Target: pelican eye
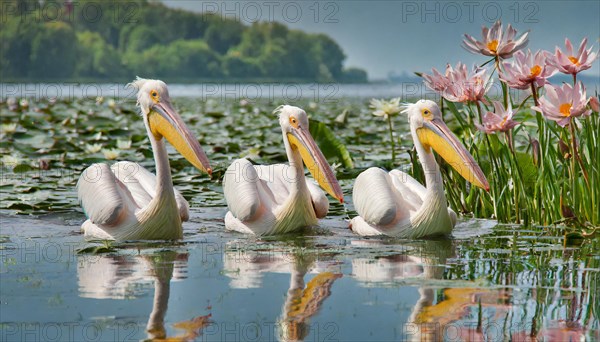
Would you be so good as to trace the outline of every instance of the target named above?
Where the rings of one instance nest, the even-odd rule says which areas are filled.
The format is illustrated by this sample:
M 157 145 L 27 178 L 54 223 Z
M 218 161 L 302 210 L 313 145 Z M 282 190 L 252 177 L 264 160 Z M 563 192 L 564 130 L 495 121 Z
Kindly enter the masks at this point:
M 426 108 L 422 110 L 422 116 L 427 119 L 430 119 L 432 116 L 432 112 L 428 109 Z
M 293 116 L 289 118 L 289 121 L 292 126 L 292 127 L 297 128 L 298 128 L 298 120 L 294 117 Z
M 151 90 L 150 93 L 150 95 L 153 101 L 158 102 L 159 100 L 159 96 L 157 91 L 155 90 Z

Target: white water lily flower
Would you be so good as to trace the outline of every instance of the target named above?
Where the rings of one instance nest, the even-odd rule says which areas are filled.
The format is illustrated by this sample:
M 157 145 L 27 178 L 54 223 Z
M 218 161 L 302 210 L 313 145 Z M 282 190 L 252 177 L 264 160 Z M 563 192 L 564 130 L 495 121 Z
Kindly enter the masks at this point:
M 4 155 L 1 160 L 3 165 L 3 166 L 14 167 L 18 165 L 19 165 L 20 161 L 21 161 L 19 157 L 14 155 Z
M 120 153 L 117 149 L 102 149 L 102 153 L 104 154 L 105 158 L 109 160 L 113 160 L 119 157 Z
M 114 99 L 109 99 L 107 102 L 108 107 L 112 109 L 114 109 L 116 107 L 116 103 Z
M 99 152 L 102 148 L 102 144 L 86 144 L 85 149 L 86 152 L 92 154 Z
M 130 149 L 132 144 L 131 140 L 117 140 L 116 145 L 118 149 L 123 150 Z
M 400 102 L 400 98 L 394 98 L 388 101 L 381 99 L 372 99 L 370 102 L 370 108 L 374 109 L 373 115 L 378 116 L 385 118 L 398 114 L 401 110 Z
M 0 132 L 5 133 L 13 133 L 15 132 L 17 128 L 17 124 L 15 123 L 11 123 L 7 124 L 4 124 L 0 125 Z
M 251 148 L 247 151 L 245 156 L 243 156 L 244 158 L 253 159 L 255 160 L 260 158 L 260 153 L 261 151 L 259 147 L 255 147 Z
M 331 168 L 334 173 L 343 165 L 340 163 L 333 163 L 332 165 L 331 163 Z

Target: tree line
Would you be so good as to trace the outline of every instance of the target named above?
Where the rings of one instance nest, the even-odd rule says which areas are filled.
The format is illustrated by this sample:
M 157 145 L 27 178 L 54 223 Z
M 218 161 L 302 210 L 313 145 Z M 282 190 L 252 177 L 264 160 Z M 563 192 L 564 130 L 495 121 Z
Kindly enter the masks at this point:
M 275 22 L 261 22 L 245 25 L 239 21 L 214 14 L 204 14 L 169 8 L 159 2 L 140 0 L 126 2 L 85 0 L 76 2 L 64 1 L 11 0 L 3 2 L 0 32 L 0 75 L 3 81 L 48 81 L 52 80 L 93 81 L 107 81 L 126 80 L 136 75 L 188 82 L 212 80 L 288 80 L 328 82 L 365 82 L 368 76 L 363 69 L 342 67 L 346 57 L 340 46 L 326 34 L 309 34 Z

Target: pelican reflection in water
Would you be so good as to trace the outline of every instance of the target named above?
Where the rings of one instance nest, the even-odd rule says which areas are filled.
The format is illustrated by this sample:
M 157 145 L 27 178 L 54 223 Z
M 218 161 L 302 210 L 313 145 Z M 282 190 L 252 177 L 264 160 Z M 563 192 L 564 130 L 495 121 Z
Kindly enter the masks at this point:
M 343 276 L 337 263 L 316 260 L 316 254 L 307 253 L 299 249 L 291 249 L 265 252 L 258 250 L 254 252 L 244 249 L 248 254 L 241 254 L 235 243 L 230 243 L 224 255 L 224 269 L 231 280 L 229 285 L 233 288 L 257 288 L 262 286 L 262 278 L 265 273 L 283 273 L 290 274 L 290 281 L 283 306 L 281 315 L 277 321 L 278 338 L 283 341 L 303 341 L 311 331 L 310 319 L 318 313 L 324 302 L 332 294 L 332 286 L 335 281 Z M 305 279 L 308 273 L 317 273 L 307 283 Z
M 153 307 L 148 319 L 147 328 L 147 339 L 177 341 L 188 341 L 193 340 L 200 336 L 204 328 L 211 324 L 211 314 L 195 317 L 189 320 L 175 323 L 172 325 L 175 330 L 183 332 L 168 338 L 165 326 L 165 317 L 167 312 L 170 293 L 170 281 L 181 281 L 187 278 L 187 253 L 178 253 L 174 251 L 167 251 L 153 254 L 139 255 L 84 255 L 79 258 L 77 271 L 80 296 L 85 298 L 104 299 L 127 299 L 143 295 L 149 288 L 154 287 Z
M 407 339 L 413 341 L 427 341 L 450 340 L 466 341 L 477 340 L 501 340 L 503 336 L 492 336 L 502 331 L 499 327 L 493 326 L 493 322 L 502 322 L 511 310 L 506 290 L 477 287 L 469 287 L 462 283 L 452 286 L 453 281 L 444 279 L 447 261 L 455 257 L 453 241 L 447 240 L 425 241 L 425 245 L 406 246 L 401 253 L 382 254 L 371 258 L 356 258 L 352 260 L 352 273 L 357 281 L 367 287 L 396 287 L 407 283 L 418 288 L 419 297 L 413 307 L 409 317 L 403 328 Z M 354 246 L 364 248 L 386 247 L 385 242 L 373 240 L 353 241 Z

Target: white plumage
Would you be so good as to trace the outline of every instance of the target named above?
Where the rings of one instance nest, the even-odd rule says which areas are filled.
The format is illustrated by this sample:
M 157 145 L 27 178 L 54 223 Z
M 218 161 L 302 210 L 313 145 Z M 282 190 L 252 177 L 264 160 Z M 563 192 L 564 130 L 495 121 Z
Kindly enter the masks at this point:
M 82 226 L 86 238 L 106 239 L 122 241 L 127 240 L 150 239 L 178 239 L 182 238 L 181 223 L 189 219 L 189 204 L 177 190 L 173 189 L 174 197 L 166 195 L 156 197 L 157 187 L 156 176 L 137 163 L 125 161 L 116 163 L 109 167 L 107 164 L 93 164 L 85 170 L 77 185 L 80 201 L 88 218 Z M 91 181 L 94 177 L 98 177 L 98 181 Z

